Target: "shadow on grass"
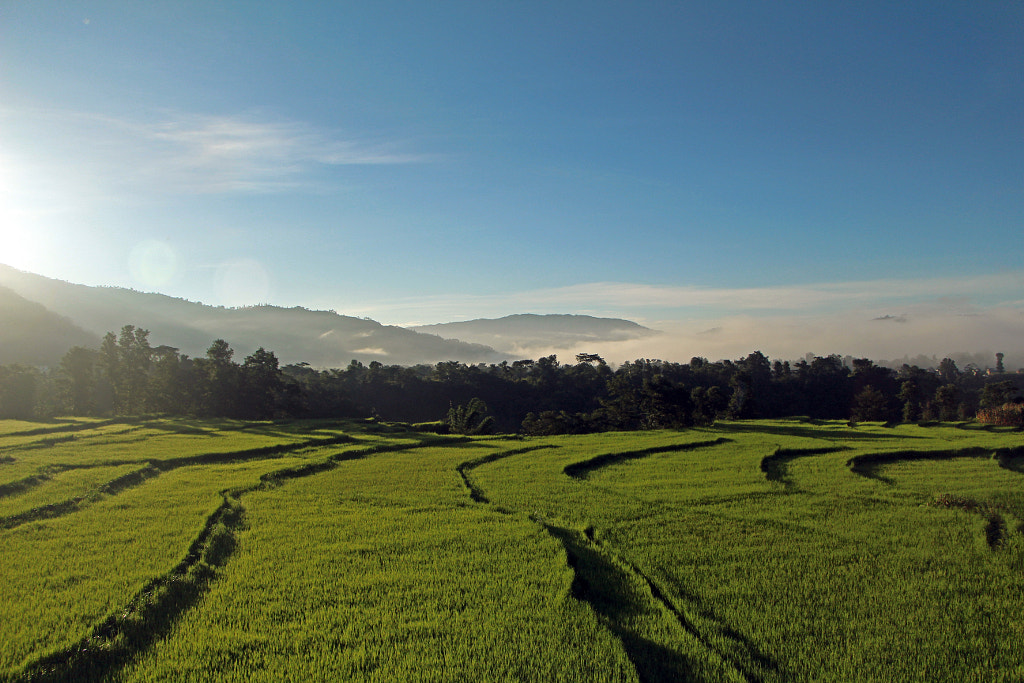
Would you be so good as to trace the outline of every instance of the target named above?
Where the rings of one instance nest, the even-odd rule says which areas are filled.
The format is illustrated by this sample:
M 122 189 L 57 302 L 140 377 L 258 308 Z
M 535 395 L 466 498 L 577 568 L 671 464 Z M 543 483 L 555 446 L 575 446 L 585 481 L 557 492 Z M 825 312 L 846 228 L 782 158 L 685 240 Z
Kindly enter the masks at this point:
M 954 428 L 967 431 L 982 431 L 992 433 L 1012 433 L 1024 431 L 1024 427 L 1008 425 L 1000 425 L 972 422 L 956 423 Z
M 995 452 L 995 457 L 1001 468 L 1024 474 L 1024 447 L 1017 447 L 1019 448 L 1004 449 Z
M 760 468 L 765 474 L 767 480 L 782 484 L 787 492 L 797 492 L 798 490 L 794 482 L 789 478 L 788 465 L 793 460 L 804 457 L 834 453 L 848 449 L 844 447 L 824 447 L 826 448 L 788 449 L 779 448 L 772 454 L 761 459 Z
M 52 479 L 52 474 L 48 472 L 29 476 L 0 485 L 0 498 L 9 497 L 23 494 L 32 489 Z
M 625 452 L 607 453 L 582 461 L 566 465 L 563 469 L 564 474 L 577 479 L 586 479 L 591 472 L 604 467 L 629 460 L 641 458 L 663 453 L 678 452 L 693 450 L 719 445 L 731 442 L 728 438 L 721 437 L 713 440 L 669 445 Z
M 1 436 L 5 437 L 18 436 L 32 436 L 45 434 L 71 432 L 81 431 L 109 426 L 123 421 L 115 419 L 87 422 L 80 422 L 76 420 L 68 418 L 54 418 L 49 420 L 43 420 L 37 421 L 46 424 L 50 424 L 54 425 L 13 432 L 6 433 Z
M 894 480 L 881 474 L 881 470 L 884 466 L 898 462 L 929 460 L 945 460 L 957 458 L 995 458 L 1000 466 L 1010 470 L 1015 468 L 1005 466 L 999 452 L 989 448 L 977 447 L 967 447 L 969 448 L 925 451 L 901 450 L 862 454 L 849 459 L 847 465 L 853 473 L 869 478 L 877 480 L 890 485 L 894 484 Z M 1007 457 L 1006 462 L 1017 462 L 1015 457 Z
M 74 645 L 40 658 L 21 671 L 14 680 L 42 683 L 73 682 L 97 682 L 107 680 L 137 655 L 169 632 L 181 614 L 199 601 L 217 575 L 217 569 L 225 564 L 234 550 L 236 542 L 234 533 L 242 524 L 242 509 L 237 501 L 226 497 L 224 502 L 208 519 L 203 530 L 190 547 L 184 559 L 168 573 L 150 581 L 133 597 L 123 612 L 109 617 Z
M 332 420 L 320 419 L 309 420 L 295 419 L 264 421 L 252 421 L 227 418 L 204 418 L 158 417 L 147 416 L 136 418 L 124 418 L 126 423 L 133 424 L 157 431 L 194 436 L 204 436 L 212 438 L 221 438 L 239 433 L 260 435 L 269 437 L 290 439 L 315 437 L 319 431 L 344 429 L 367 432 L 394 431 L 404 431 L 398 428 L 390 429 L 378 424 L 336 419 Z M 324 433 L 322 437 L 330 437 L 336 434 Z
M 170 632 L 177 620 L 205 594 L 236 548 L 236 531 L 243 527 L 243 509 L 238 499 L 247 492 L 278 486 L 286 480 L 313 475 L 337 467 L 339 463 L 376 454 L 451 443 L 464 440 L 424 435 L 419 443 L 380 445 L 335 454 L 322 461 L 279 470 L 261 477 L 259 483 L 224 494 L 224 502 L 208 519 L 202 530 L 190 546 L 183 560 L 169 572 L 148 582 L 130 601 L 120 614 L 115 614 L 93 628 L 89 634 L 73 645 L 35 660 L 15 675 L 12 680 L 45 683 L 68 682 L 98 682 L 108 680 L 141 653 Z M 107 485 L 112 494 L 136 484 L 157 473 L 159 462 L 152 467 L 118 478 Z
M 486 504 L 490 502 L 485 493 L 469 477 L 469 471 L 485 464 L 509 457 L 539 450 L 558 448 L 552 444 L 544 444 L 503 451 L 495 452 L 479 458 L 461 463 L 456 468 L 462 478 L 465 485 L 469 491 L 471 499 L 475 502 Z
M 843 423 L 822 422 L 815 426 L 765 424 L 754 422 L 734 422 L 716 423 L 714 427 L 716 431 L 744 433 L 758 433 L 826 440 L 890 440 L 894 438 L 894 434 L 888 434 L 860 431 Z M 924 438 L 899 433 L 898 439 L 915 439 Z
M 609 629 L 619 638 L 642 683 L 661 681 L 701 681 L 692 672 L 700 666 L 684 656 L 636 632 L 629 622 L 640 619 L 647 611 L 643 606 L 644 597 L 635 588 L 636 581 L 622 569 L 614 565 L 581 538 L 579 534 L 570 530 L 544 524 L 546 530 L 562 544 L 566 551 L 569 564 L 574 574 L 571 590 L 573 597 L 590 605 Z
M 620 640 L 641 681 L 645 683 L 659 681 L 703 681 L 733 679 L 755 682 L 762 680 L 764 671 L 776 669 L 776 665 L 759 651 L 754 644 L 737 632 L 705 613 L 701 618 L 711 623 L 719 637 L 729 640 L 732 649 L 741 650 L 750 663 L 739 661 L 731 653 L 722 651 L 687 615 L 675 607 L 671 599 L 648 577 L 637 568 L 627 563 L 623 566 L 609 557 L 593 539 L 589 529 L 586 535 L 572 530 L 542 523 L 545 529 L 564 546 L 574 577 L 571 589 L 573 597 L 590 604 L 602 621 Z M 700 644 L 709 653 L 707 658 L 690 657 L 654 640 L 639 631 L 644 621 L 667 613 L 672 616 L 676 625 Z M 656 626 L 651 631 L 663 634 L 663 629 Z M 695 602 L 695 596 L 686 596 L 687 601 Z

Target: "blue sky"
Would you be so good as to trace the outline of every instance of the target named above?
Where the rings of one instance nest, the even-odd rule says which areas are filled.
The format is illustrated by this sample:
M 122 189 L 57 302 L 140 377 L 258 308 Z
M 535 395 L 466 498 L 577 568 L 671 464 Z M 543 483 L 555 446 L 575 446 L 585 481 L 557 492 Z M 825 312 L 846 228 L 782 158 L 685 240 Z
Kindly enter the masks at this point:
M 223 305 L 270 303 L 332 309 L 389 323 L 428 323 L 524 312 L 616 315 L 675 332 L 651 356 L 819 352 L 888 355 L 992 350 L 1024 339 L 1024 266 L 1019 245 L 1024 205 L 1024 6 L 1017 2 L 949 3 L 602 2 L 140 3 L 13 1 L 0 8 L 0 262 L 73 282 L 125 286 Z

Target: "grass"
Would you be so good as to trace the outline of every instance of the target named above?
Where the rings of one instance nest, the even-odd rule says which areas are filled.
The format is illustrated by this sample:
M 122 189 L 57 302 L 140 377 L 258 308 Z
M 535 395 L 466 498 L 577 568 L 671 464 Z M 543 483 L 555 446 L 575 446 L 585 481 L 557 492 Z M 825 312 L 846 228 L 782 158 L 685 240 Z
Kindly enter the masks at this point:
M 191 680 L 591 680 L 636 680 L 616 638 L 602 629 L 585 605 L 565 598 L 573 576 L 557 543 L 535 524 L 473 503 L 455 468 L 462 460 L 489 450 L 475 446 L 430 448 L 384 453 L 346 462 L 321 475 L 291 480 L 279 487 L 244 497 L 247 529 L 239 534 L 238 550 L 200 608 L 189 613 L 170 635 L 123 673 L 123 681 L 167 680 L 179 674 Z
M 922 427 L 784 420 L 728 423 L 710 429 L 534 438 L 450 438 L 361 423 L 151 421 L 0 425 L 0 520 L 17 520 L 0 531 L 0 680 L 341 680 L 730 681 L 963 680 L 1016 681 L 1024 678 L 1024 502 L 1019 433 L 941 425 Z

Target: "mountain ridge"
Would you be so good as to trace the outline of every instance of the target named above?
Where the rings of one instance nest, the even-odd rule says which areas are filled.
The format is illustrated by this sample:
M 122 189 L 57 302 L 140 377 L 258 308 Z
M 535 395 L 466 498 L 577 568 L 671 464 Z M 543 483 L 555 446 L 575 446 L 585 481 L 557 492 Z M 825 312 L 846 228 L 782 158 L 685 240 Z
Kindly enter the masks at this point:
M 510 315 L 499 318 L 482 318 L 466 321 L 413 326 L 409 328 L 421 332 L 439 333 L 466 341 L 488 345 L 502 352 L 515 353 L 537 348 L 569 349 L 587 342 L 610 342 L 637 339 L 653 335 L 657 332 L 629 320 L 613 318 L 602 318 L 579 314 L 536 314 L 527 313 Z
M 55 365 L 68 349 L 74 346 L 97 346 L 101 338 L 75 325 L 69 318 L 57 314 L 38 303 L 29 300 L 7 287 L 0 286 L 0 323 L 0 365 L 19 363 L 27 365 Z
M 298 306 L 289 308 L 267 304 L 241 307 L 215 306 L 163 294 L 118 287 L 80 285 L 0 265 L 0 286 L 82 331 L 67 348 L 118 330 L 127 323 L 149 330 L 152 344 L 172 346 L 187 355 L 202 356 L 214 339 L 225 339 L 241 357 L 261 347 L 274 352 L 283 364 L 304 362 L 316 367 L 343 367 L 353 360 L 401 365 L 431 364 L 452 359 L 467 363 L 490 363 L 514 359 L 517 352 L 530 344 L 566 347 L 590 340 L 613 341 L 626 333 L 631 338 L 653 332 L 631 321 L 565 314 L 548 315 L 522 314 L 500 318 L 405 328 L 323 310 L 314 310 Z M 488 329 L 496 339 L 518 338 L 518 343 L 503 343 L 501 350 L 477 340 Z M 463 339 L 447 333 L 461 330 L 474 339 Z M 10 307 L 0 306 L 0 323 Z

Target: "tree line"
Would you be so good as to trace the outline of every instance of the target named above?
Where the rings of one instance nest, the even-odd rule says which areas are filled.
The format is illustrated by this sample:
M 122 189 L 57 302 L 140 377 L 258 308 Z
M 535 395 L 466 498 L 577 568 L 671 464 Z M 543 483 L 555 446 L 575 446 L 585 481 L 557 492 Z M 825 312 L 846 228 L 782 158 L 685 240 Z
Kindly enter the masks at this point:
M 261 348 L 238 362 L 226 340 L 214 340 L 203 357 L 192 358 L 169 346 L 151 346 L 148 331 L 128 324 L 117 334 L 108 332 L 98 349 L 70 348 L 57 367 L 48 370 L 18 365 L 0 366 L 0 418 L 39 418 L 58 415 L 102 416 L 156 414 L 257 419 L 304 417 L 370 417 L 412 423 L 440 422 L 455 431 L 497 431 L 545 434 L 685 427 L 710 424 L 719 419 L 799 417 L 861 421 L 910 422 L 970 419 L 979 414 L 990 421 L 1019 419 L 1023 375 L 998 372 L 992 376 L 972 368 L 960 370 L 952 359 L 944 358 L 935 370 L 906 364 L 895 371 L 868 360 L 816 355 L 796 362 L 771 360 L 758 351 L 734 361 L 692 358 L 688 364 L 639 358 L 613 369 L 597 354 L 578 354 L 572 363 L 560 363 L 556 355 L 496 364 L 469 365 L 453 361 L 411 367 L 352 361 L 346 368 L 316 369 L 304 363 L 281 366 L 274 352 Z

